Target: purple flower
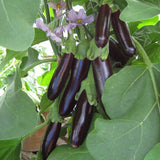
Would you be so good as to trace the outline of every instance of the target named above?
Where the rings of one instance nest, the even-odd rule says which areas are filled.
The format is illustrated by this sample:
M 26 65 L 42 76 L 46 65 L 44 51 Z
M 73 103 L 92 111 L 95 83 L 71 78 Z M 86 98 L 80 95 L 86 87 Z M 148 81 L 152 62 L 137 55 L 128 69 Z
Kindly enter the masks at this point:
M 56 10 L 56 16 L 59 17 L 61 16 L 61 11 L 66 8 L 66 2 L 62 1 L 61 1 L 57 3 L 52 2 L 48 2 L 49 7 L 54 8 L 52 9 Z
M 47 26 L 49 25 L 44 24 L 41 18 L 39 18 L 36 20 L 36 24 L 37 28 L 38 28 L 46 32 L 46 36 L 51 38 L 52 40 L 57 42 L 60 43 L 61 43 L 62 39 L 61 41 L 62 34 L 64 30 L 63 27 L 59 27 L 57 28 L 53 31 Z
M 45 24 L 43 22 L 41 18 L 37 18 L 39 19 L 36 19 L 36 27 L 46 32 L 47 31 L 49 30 L 48 26 Z
M 72 33 L 72 29 L 73 29 L 78 25 L 75 23 L 70 23 L 64 26 L 65 30 L 69 32 L 70 35 Z
M 54 32 L 58 37 L 62 37 L 62 35 L 64 31 L 64 27 L 62 26 L 58 27 L 54 30 Z
M 46 35 L 48 36 L 46 37 L 50 37 L 52 40 L 57 42 L 60 43 L 62 42 L 62 39 L 55 34 L 54 32 L 50 31 L 48 31 Z
M 91 23 L 94 21 L 94 16 L 93 15 L 87 16 L 83 9 L 80 9 L 78 13 L 77 12 L 76 13 L 73 9 L 69 11 L 68 14 L 68 18 L 67 16 L 66 20 L 71 21 L 77 24 L 78 25 L 90 24 Z

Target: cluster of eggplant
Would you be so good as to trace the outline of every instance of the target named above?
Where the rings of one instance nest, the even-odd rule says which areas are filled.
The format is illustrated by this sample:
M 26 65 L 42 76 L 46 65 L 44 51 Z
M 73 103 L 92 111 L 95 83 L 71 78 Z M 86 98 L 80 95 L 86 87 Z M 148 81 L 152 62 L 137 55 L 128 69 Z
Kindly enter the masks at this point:
M 128 61 L 130 57 L 134 56 L 136 53 L 136 48 L 134 43 L 131 37 L 128 25 L 127 23 L 121 20 L 120 19 L 120 15 L 121 11 L 120 10 L 116 10 L 118 11 L 112 13 L 111 10 L 111 8 L 107 5 L 109 4 L 103 4 L 99 9 L 98 15 L 96 20 L 95 33 L 95 42 L 97 46 L 97 47 L 102 48 L 109 42 L 109 56 L 115 60 L 121 62 L 123 66 Z M 110 24 L 112 24 L 112 26 L 115 36 L 117 40 L 110 36 Z
M 103 48 L 109 42 L 109 55 L 107 59 L 103 60 L 98 57 L 94 60 L 91 61 L 85 58 L 80 60 L 76 59 L 72 53 L 68 54 L 64 54 L 59 64 L 54 73 L 49 85 L 47 94 L 48 98 L 53 101 L 63 92 L 59 105 L 59 115 L 65 118 L 73 113 L 73 117 L 70 138 L 70 142 L 73 147 L 79 147 L 84 141 L 87 135 L 90 126 L 94 111 L 95 106 L 90 105 L 87 98 L 87 94 L 85 90 L 82 91 L 77 101 L 75 99 L 75 94 L 79 91 L 81 86 L 81 82 L 87 77 L 90 66 L 93 70 L 93 76 L 95 83 L 95 89 L 96 87 L 98 101 L 103 110 L 107 119 L 110 119 L 106 112 L 101 99 L 102 95 L 104 91 L 104 86 L 107 79 L 113 74 L 111 65 L 110 61 L 110 57 L 120 62 L 124 65 L 128 61 L 129 57 L 133 56 L 135 54 L 136 50 L 135 46 L 131 38 L 129 30 L 127 24 L 119 19 L 120 9 L 112 14 L 110 7 L 106 4 L 99 7 L 99 10 L 95 25 L 95 42 L 98 48 Z M 61 130 L 61 122 L 50 122 L 47 128 L 46 132 L 42 141 L 41 149 L 41 153 L 43 160 L 46 160 L 49 155 L 53 150 L 56 146 L 57 141 Z M 110 32 L 110 22 L 112 23 L 112 27 L 114 31 L 117 41 L 109 36 Z

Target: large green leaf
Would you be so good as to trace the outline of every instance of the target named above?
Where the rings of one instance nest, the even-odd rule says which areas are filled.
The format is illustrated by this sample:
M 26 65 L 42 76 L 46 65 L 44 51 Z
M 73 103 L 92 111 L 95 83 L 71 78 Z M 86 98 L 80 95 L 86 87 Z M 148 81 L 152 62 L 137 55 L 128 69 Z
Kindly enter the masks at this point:
M 120 117 L 131 109 L 132 109 L 133 106 L 138 107 L 144 105 L 146 106 L 146 108 L 151 106 L 155 103 L 154 97 L 154 93 L 152 85 L 151 79 L 146 66 L 144 65 L 140 65 L 142 66 L 128 66 L 123 69 L 118 73 L 114 75 L 108 79 L 105 85 L 105 89 L 102 98 L 104 104 L 107 112 L 111 118 L 116 118 Z
M 95 128 L 92 132 L 91 131 L 87 137 L 87 141 L 86 141 L 89 152 L 96 160 L 107 160 L 105 159 L 114 160 L 143 160 L 145 156 L 150 150 L 160 139 L 160 129 L 159 125 L 160 121 L 159 114 L 157 114 L 157 110 L 155 109 L 152 113 L 147 119 L 140 121 L 137 120 L 137 116 L 138 117 L 135 112 L 131 115 L 135 117 L 135 120 L 125 119 L 117 119 L 111 120 L 97 119 L 95 123 Z M 141 115 L 145 116 L 145 115 L 142 111 Z
M 34 33 L 33 24 L 37 16 L 39 8 L 40 2 L 40 0 L 14 0 L 14 4 L 12 0 L 1 0 L 0 3 L 0 45 L 5 47 L 9 49 L 18 51 L 27 49 L 31 44 L 34 38 Z
M 8 87 L 5 93 L 5 94 L 0 97 L 0 129 L 1 127 L 0 136 L 0 140 L 11 139 L 22 137 L 31 132 L 38 124 L 38 115 L 35 110 L 35 106 L 31 99 L 30 99 L 26 93 L 21 90 L 21 81 L 19 76 L 18 71 L 17 71 L 14 77 Z
M 72 146 L 67 145 L 64 145 L 57 147 L 50 155 L 47 160 L 83 160 L 81 159 L 90 160 L 94 160 L 94 159 L 90 154 L 86 148 L 85 146 L 82 146 L 77 149 L 75 148 L 70 147 Z
M 160 157 L 160 143 L 159 143 L 155 145 L 150 152 L 146 155 L 144 160 L 158 160 Z
M 1 140 L 0 143 L 0 159 L 5 160 L 20 160 L 21 143 L 21 140 L 19 139 L 13 139 L 11 140 Z
M 123 69 L 118 73 L 114 75 L 108 79 L 105 85 L 104 94 L 102 97 L 103 102 L 105 106 L 107 112 L 111 118 L 116 118 L 120 117 L 126 113 L 126 112 L 131 111 L 134 109 L 138 109 L 136 111 L 141 113 L 140 109 L 144 106 L 145 106 L 145 110 L 144 112 L 148 113 L 152 106 L 157 104 L 158 103 L 156 100 L 155 91 L 153 87 L 153 83 L 152 78 L 157 77 L 160 81 L 160 75 L 159 66 L 160 64 L 155 64 L 153 67 L 154 77 L 151 77 L 150 73 L 147 66 L 146 65 L 136 66 L 128 66 Z M 157 88 L 158 86 L 158 80 L 157 82 Z
M 120 16 L 121 19 L 127 22 L 137 21 L 151 18 L 159 14 L 160 12 L 160 8 L 156 5 L 152 3 L 149 3 L 144 1 L 142 2 L 143 1 L 133 0 L 126 0 L 128 4 L 127 6 L 122 12 Z

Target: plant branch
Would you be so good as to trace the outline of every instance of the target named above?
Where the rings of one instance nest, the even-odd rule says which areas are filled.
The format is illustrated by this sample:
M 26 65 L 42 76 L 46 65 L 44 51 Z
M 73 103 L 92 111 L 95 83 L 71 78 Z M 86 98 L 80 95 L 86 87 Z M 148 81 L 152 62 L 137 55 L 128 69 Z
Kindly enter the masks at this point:
M 159 112 L 160 114 L 160 106 L 158 93 L 155 77 L 153 71 L 153 65 L 149 58 L 147 54 L 139 42 L 134 38 L 133 39 L 134 41 L 136 46 L 144 61 L 148 68 L 152 82 L 153 86 L 154 93 L 155 93 L 156 103 L 158 106 Z
M 27 137 L 32 135 L 32 134 L 40 129 L 48 124 L 49 121 L 45 121 L 45 122 L 36 127 L 35 129 L 23 137 L 23 139 L 24 141 Z
M 46 13 L 47 19 L 47 24 L 51 22 L 50 14 L 49 9 L 47 2 L 47 0 L 44 0 L 44 5 Z
M 57 60 L 57 58 L 51 58 L 53 59 L 49 58 L 51 59 L 46 59 L 40 60 L 32 64 L 24 70 L 21 71 L 21 77 L 25 76 L 26 73 L 31 69 L 40 64 L 50 62 L 56 62 Z

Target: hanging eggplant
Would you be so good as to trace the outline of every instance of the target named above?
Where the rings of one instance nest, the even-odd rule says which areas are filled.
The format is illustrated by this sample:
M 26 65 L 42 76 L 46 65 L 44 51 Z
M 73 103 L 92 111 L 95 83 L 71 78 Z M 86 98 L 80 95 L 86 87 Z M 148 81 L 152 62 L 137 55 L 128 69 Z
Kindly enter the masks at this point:
M 61 127 L 61 123 L 59 122 L 50 122 L 48 126 L 42 141 L 41 148 L 41 152 L 40 150 L 43 160 L 46 160 L 49 155 L 53 150 L 56 146 L 57 141 L 60 133 Z
M 58 96 L 62 90 L 65 84 L 67 78 L 69 74 L 69 72 L 71 68 L 73 60 L 73 56 L 74 57 L 72 53 L 68 54 L 64 54 L 57 68 L 54 73 L 49 85 L 47 94 L 48 98 L 48 99 L 53 100 L 58 97 Z
M 114 38 L 110 37 L 109 42 L 109 55 L 112 59 L 121 63 L 121 65 L 125 65 L 129 59 L 130 57 L 123 53 L 123 51 L 120 45 Z
M 105 60 L 101 60 L 101 58 L 99 58 L 99 57 L 92 61 L 93 74 L 96 87 L 96 89 L 99 101 L 102 108 L 106 117 L 109 119 L 110 119 L 106 112 L 103 104 L 101 98 L 104 91 L 104 88 L 105 82 L 112 74 L 112 69 L 110 64 L 109 55 L 108 58 Z
M 90 105 L 87 98 L 86 92 L 84 89 L 80 96 L 77 102 L 77 105 L 75 110 L 75 114 L 73 116 L 73 121 L 71 131 L 71 138 L 70 136 L 72 146 L 77 147 L 79 147 L 84 141 L 87 135 L 90 125 L 92 119 L 93 111 L 93 106 Z
M 89 67 L 90 65 L 90 61 L 88 59 L 84 59 L 78 60 L 79 59 L 74 59 L 73 64 L 71 71 L 71 76 L 63 94 L 59 107 L 59 114 L 62 116 L 66 116 L 70 114 L 72 110 L 76 103 L 75 96 L 78 90 L 80 89 L 81 81 L 85 79 L 88 73 Z
M 99 9 L 98 15 L 96 20 L 95 27 L 95 42 L 98 48 L 102 48 L 107 44 L 109 37 L 110 23 L 111 15 L 111 11 L 110 7 L 106 4 L 102 5 Z
M 120 20 L 119 15 L 120 17 L 120 10 L 117 11 L 111 14 L 111 16 L 112 26 L 115 34 L 118 41 L 122 47 L 124 51 L 125 54 L 129 56 L 131 56 L 135 55 L 136 51 L 136 48 L 134 43 L 131 37 L 128 25 L 124 21 Z

